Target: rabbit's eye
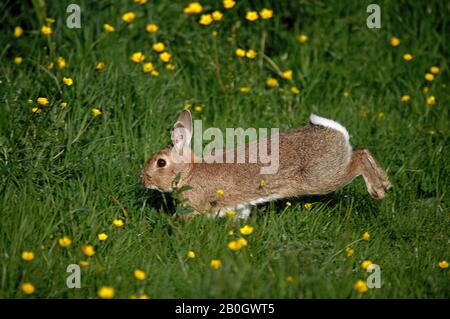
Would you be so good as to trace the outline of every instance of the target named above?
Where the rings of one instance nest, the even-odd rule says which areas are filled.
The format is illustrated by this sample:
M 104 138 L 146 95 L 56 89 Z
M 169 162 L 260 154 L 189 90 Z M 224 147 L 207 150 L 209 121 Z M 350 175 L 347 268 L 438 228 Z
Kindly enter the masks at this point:
M 163 159 L 158 159 L 157 162 L 157 166 L 161 168 L 166 166 L 166 161 Z

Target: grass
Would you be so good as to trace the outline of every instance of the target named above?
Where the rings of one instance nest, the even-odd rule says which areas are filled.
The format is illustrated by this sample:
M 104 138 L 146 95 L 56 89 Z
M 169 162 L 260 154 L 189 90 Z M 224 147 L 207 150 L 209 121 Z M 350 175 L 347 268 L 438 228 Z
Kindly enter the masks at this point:
M 1 4 L 0 63 L 0 172 L 0 298 L 96 298 L 99 287 L 112 286 L 118 299 L 144 293 L 154 298 L 450 298 L 449 269 L 440 269 L 437 262 L 450 259 L 449 169 L 449 29 L 450 8 L 442 2 L 379 1 L 382 11 L 382 29 L 366 28 L 366 8 L 370 1 L 334 1 L 327 4 L 314 1 L 239 1 L 232 10 L 224 10 L 220 1 L 202 1 L 205 10 L 221 9 L 225 18 L 208 26 L 198 25 L 198 17 L 181 14 L 187 2 L 153 1 L 141 6 L 130 1 L 80 1 L 82 29 L 69 29 L 65 25 L 67 1 L 9 2 Z M 383 202 L 371 200 L 361 178 L 331 195 L 288 199 L 256 208 L 248 221 L 198 218 L 186 224 L 170 217 L 174 210 L 171 199 L 143 189 L 139 182 L 140 169 L 151 154 L 170 142 L 170 127 L 185 103 L 203 106 L 202 112 L 194 112 L 194 119 L 202 119 L 204 127 L 279 127 L 281 131 L 307 124 L 310 112 L 338 120 L 348 128 L 354 148 L 368 148 L 387 170 L 394 187 Z M 355 282 L 368 276 L 359 264 L 368 259 L 381 266 L 382 287 L 361 294 L 352 289 Z M 67 265 L 89 259 L 90 265 L 81 270 L 81 289 L 66 288 Z M 132 52 L 142 51 L 160 73 L 160 77 L 152 77 L 129 60 Z M 240 237 L 239 228 L 246 224 L 253 226 L 255 231 L 247 237 L 248 246 L 236 252 L 227 249 L 227 242 Z M 167 71 L 150 45 L 157 41 L 165 42 L 176 70 Z M 249 23 L 244 17 L 247 9 L 273 8 L 273 19 Z M 45 16 L 55 18 L 50 38 L 39 34 Z M 234 56 L 237 47 L 254 49 L 258 54 L 254 60 Z M 433 64 L 441 68 L 435 80 L 427 84 L 424 75 Z M 47 97 L 50 103 L 37 114 L 32 112 L 38 97 Z M 129 25 L 120 20 L 125 11 L 134 11 L 138 18 Z M 89 243 L 95 246 L 96 254 L 86 258 L 79 248 Z M 28 296 L 19 289 L 22 282 L 31 282 L 37 290 Z M 293 81 L 283 80 L 275 70 L 293 69 Z M 69 66 L 63 69 L 46 67 L 63 56 Z M 279 88 L 269 88 L 264 84 L 269 75 L 279 79 Z M 73 240 L 69 248 L 60 247 L 57 240 L 65 234 Z M 147 22 L 156 22 L 160 28 L 154 35 L 144 31 Z M 144 281 L 134 280 L 133 269 L 145 270 L 147 277 Z M 21 260 L 22 251 L 34 251 L 35 259 L 28 262 Z M 26 33 L 16 40 L 11 30 L 20 24 Z M 210 268 L 211 259 L 221 259 L 222 267 L 216 270 Z M 113 219 L 129 220 L 123 228 L 113 227 Z M 70 76 L 75 82 L 70 88 L 64 85 L 61 77 Z M 104 33 L 103 23 L 114 25 L 117 32 Z M 295 37 L 304 32 L 310 39 L 301 45 Z M 393 35 L 402 41 L 397 48 L 388 43 Z M 96 105 L 103 115 L 93 118 L 90 109 Z M 95 71 L 96 61 L 106 62 L 103 71 Z M 102 243 L 96 236 L 103 231 L 110 237 Z M 428 96 L 436 96 L 436 105 L 426 105 Z M 345 255 L 347 245 L 355 249 L 352 258 Z M 289 91 L 294 84 L 302 91 L 297 96 Z M 401 56 L 410 52 L 414 59 L 406 63 Z M 247 95 L 238 91 L 243 85 L 252 88 Z M 196 253 L 195 260 L 185 257 L 190 249 Z M 360 240 L 366 230 L 370 233 L 370 241 Z M 24 57 L 20 65 L 12 63 L 16 56 Z M 402 95 L 411 95 L 408 103 L 401 102 Z M 62 101 L 69 102 L 66 108 L 59 107 Z M 311 210 L 304 203 L 313 203 Z

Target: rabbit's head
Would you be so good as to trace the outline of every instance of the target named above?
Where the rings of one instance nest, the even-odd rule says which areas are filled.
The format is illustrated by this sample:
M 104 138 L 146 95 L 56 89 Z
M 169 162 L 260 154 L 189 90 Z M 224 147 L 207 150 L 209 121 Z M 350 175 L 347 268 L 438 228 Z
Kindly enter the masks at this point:
M 174 129 L 172 133 L 172 145 L 160 150 L 151 156 L 142 170 L 141 177 L 142 182 L 146 188 L 155 189 L 162 191 L 172 191 L 174 186 L 173 183 L 179 173 L 181 178 L 188 174 L 192 166 L 193 156 L 190 147 L 190 143 L 192 136 L 192 119 L 189 111 L 185 109 L 174 124 Z

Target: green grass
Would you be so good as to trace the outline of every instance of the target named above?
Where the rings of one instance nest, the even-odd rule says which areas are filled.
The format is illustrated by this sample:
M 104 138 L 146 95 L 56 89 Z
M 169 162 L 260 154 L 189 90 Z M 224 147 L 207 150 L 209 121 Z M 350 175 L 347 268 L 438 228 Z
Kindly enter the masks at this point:
M 366 8 L 370 1 L 241 1 L 221 21 L 205 27 L 197 23 L 198 18 L 181 14 L 187 2 L 153 1 L 141 6 L 130 1 L 80 1 L 83 27 L 78 30 L 65 28 L 65 7 L 74 1 L 48 1 L 44 8 L 41 1 L 8 1 L 0 6 L 2 30 L 0 34 L 0 175 L 0 298 L 94 298 L 102 285 L 114 286 L 118 298 L 144 293 L 154 298 L 202 298 L 235 297 L 258 298 L 450 298 L 449 269 L 440 269 L 437 262 L 450 259 L 449 132 L 449 6 L 442 2 L 379 1 L 382 11 L 382 29 L 371 30 L 366 27 Z M 139 173 L 147 157 L 170 142 L 170 128 L 185 102 L 204 106 L 202 113 L 193 112 L 195 119 L 202 119 L 205 127 L 279 127 L 281 131 L 307 124 L 310 112 L 338 120 L 348 128 L 354 149 L 368 148 L 387 170 L 394 187 L 383 202 L 375 202 L 368 194 L 361 178 L 339 191 L 326 196 L 290 199 L 291 207 L 284 200 L 256 208 L 248 221 L 199 218 L 185 224 L 171 217 L 174 209 L 170 198 L 144 191 L 139 182 Z M 356 280 L 368 277 L 359 264 L 368 258 L 381 267 L 382 287 L 360 295 L 352 289 Z M 90 267 L 82 268 L 81 289 L 66 288 L 66 265 L 89 259 Z M 239 228 L 245 224 L 255 226 L 246 247 L 235 253 L 227 249 L 227 242 L 239 237 Z M 154 79 L 129 60 L 134 51 L 142 51 L 161 73 Z M 150 47 L 156 41 L 163 41 L 171 53 L 175 71 L 169 72 Z M 250 23 L 243 18 L 247 9 L 274 8 L 274 19 Z M 37 34 L 42 24 L 37 17 L 55 17 L 51 38 Z M 268 59 L 264 58 L 261 48 L 280 70 L 293 69 L 293 83 L 279 78 Z M 233 54 L 237 47 L 256 49 L 256 60 L 240 59 Z M 442 69 L 433 82 L 425 84 L 424 75 L 433 64 Z M 38 115 L 31 112 L 39 95 L 51 101 Z M 135 11 L 138 19 L 129 26 L 120 20 L 122 12 Z M 129 223 L 119 230 L 112 225 L 112 220 L 124 217 L 122 206 L 129 216 Z M 37 288 L 29 297 L 20 292 L 20 283 L 29 281 Z M 69 67 L 48 69 L 47 65 L 62 55 Z M 84 258 L 80 246 L 89 243 L 95 246 L 96 255 Z M 147 279 L 141 283 L 132 278 L 135 267 L 147 272 Z M 280 79 L 280 88 L 266 88 L 265 81 L 271 75 Z M 74 240 L 69 248 L 60 248 L 57 240 L 65 234 Z M 220 1 L 202 1 L 205 10 L 223 9 Z M 161 27 L 157 34 L 146 33 L 144 25 L 153 21 Z M 21 253 L 28 249 L 35 253 L 34 261 L 21 261 Z M 15 40 L 12 29 L 21 24 L 26 34 Z M 210 259 L 221 259 L 222 267 L 216 271 L 209 267 Z M 116 32 L 107 34 L 101 29 L 104 22 L 116 26 Z M 388 43 L 391 36 L 400 37 L 401 45 L 393 49 Z M 309 36 L 307 44 L 300 44 L 295 37 L 303 32 Z M 72 88 L 61 83 L 63 75 L 75 79 Z M 104 114 L 93 119 L 91 107 L 99 106 Z M 105 61 L 106 69 L 95 72 L 95 61 Z M 436 104 L 430 107 L 425 101 L 430 94 L 436 97 Z M 406 63 L 401 56 L 409 51 L 415 58 Z M 102 231 L 110 236 L 104 243 L 96 238 Z M 346 257 L 345 246 L 354 248 L 354 256 Z M 239 93 L 241 86 L 251 86 L 250 94 Z M 300 95 L 290 94 L 292 84 L 300 88 Z M 370 241 L 359 240 L 364 231 L 370 232 Z M 16 55 L 24 58 L 20 66 L 12 63 Z M 188 260 L 185 253 L 194 250 L 197 258 Z M 399 99 L 406 94 L 412 97 L 407 104 Z M 68 108 L 61 109 L 60 101 L 68 101 Z M 309 202 L 315 203 L 310 211 L 303 206 Z M 426 84 L 430 90 L 426 95 L 422 90 Z

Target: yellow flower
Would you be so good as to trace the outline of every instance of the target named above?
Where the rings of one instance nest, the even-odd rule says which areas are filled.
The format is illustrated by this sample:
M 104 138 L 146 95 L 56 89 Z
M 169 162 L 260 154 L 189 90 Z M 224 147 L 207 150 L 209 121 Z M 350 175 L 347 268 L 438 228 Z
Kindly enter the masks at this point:
M 20 290 L 21 288 L 22 292 L 28 295 L 33 294 L 35 292 L 35 288 L 33 284 L 29 282 L 25 282 L 20 285 Z
M 157 70 L 153 70 L 152 69 L 151 74 L 153 77 L 158 77 L 159 76 L 159 72 Z
M 58 68 L 60 69 L 64 69 L 67 65 L 66 60 L 62 57 L 58 57 L 57 62 Z
M 146 31 L 149 33 L 153 33 L 157 32 L 159 28 L 158 25 L 154 24 L 155 23 L 151 23 L 146 25 Z
M 85 256 L 90 257 L 94 255 L 95 254 L 95 250 L 93 246 L 91 245 L 83 245 L 81 248 L 82 251 Z
M 54 65 L 54 64 L 55 63 L 51 62 L 47 65 L 48 69 L 53 69 Z
M 72 86 L 73 84 L 73 79 L 72 79 L 69 77 L 63 77 L 63 83 L 67 86 Z
M 193 2 L 188 5 L 188 6 L 184 8 L 184 13 L 187 14 L 196 14 L 200 13 L 203 9 L 202 5 L 198 2 Z
M 238 238 L 238 243 L 243 247 L 247 246 L 248 244 L 247 240 L 244 238 L 240 238 L 239 240 Z
M 194 107 L 194 111 L 198 113 L 199 113 L 203 111 L 203 107 L 198 105 Z
M 90 264 L 90 262 L 88 261 L 80 261 L 79 264 L 81 267 L 88 267 Z
M 261 179 L 259 184 L 259 188 L 264 188 L 265 184 L 265 180 L 263 179 Z
M 113 221 L 113 225 L 118 228 L 120 228 L 124 226 L 124 222 L 120 219 L 116 219 Z
M 105 63 L 103 62 L 97 62 L 95 68 L 97 71 L 100 71 L 104 69 L 105 67 Z
M 250 21 L 254 21 L 258 19 L 258 13 L 255 11 L 248 11 L 245 18 Z
M 239 48 L 235 50 L 235 55 L 239 57 L 244 57 L 246 55 L 246 51 L 240 48 Z
M 211 32 L 211 34 L 213 37 L 217 37 L 218 36 L 218 32 L 214 30 L 214 31 Z
M 410 96 L 408 95 L 404 95 L 401 97 L 401 101 L 405 103 L 409 102 L 410 100 Z
M 148 0 L 134 0 L 134 3 L 141 5 L 146 4 Z
M 159 55 L 161 61 L 165 62 L 169 62 L 171 57 L 171 54 L 167 52 L 164 52 Z
M 369 232 L 368 233 L 367 231 L 363 233 L 362 236 L 362 240 L 367 241 L 371 240 L 370 239 L 370 235 Z
M 43 97 L 40 97 L 37 99 L 37 103 L 40 105 L 45 106 L 49 104 L 49 100 L 47 98 Z
M 109 236 L 105 233 L 102 233 L 98 234 L 98 239 L 101 241 L 105 241 L 108 237 Z
M 414 57 L 410 54 L 408 53 L 403 55 L 403 59 L 406 61 L 411 61 L 413 58 Z
M 223 194 L 225 194 L 223 189 L 217 189 L 216 191 L 216 195 L 220 197 L 223 196 L 225 195 Z
M 378 115 L 377 114 L 379 120 L 383 120 L 385 116 L 384 112 L 379 112 Z
M 140 63 L 145 60 L 145 56 L 142 52 L 138 51 L 140 52 L 136 52 L 132 54 L 131 58 L 130 58 L 132 62 L 139 64 Z
M 67 102 L 61 102 L 60 105 L 60 107 L 64 109 L 65 108 L 69 105 L 68 104 Z
M 148 73 L 154 70 L 154 67 L 152 63 L 148 62 L 149 63 L 144 63 L 142 67 L 144 73 Z
M 439 262 L 438 265 L 441 269 L 445 269 L 449 267 L 449 263 L 445 260 L 443 260 Z
M 70 246 L 72 242 L 72 241 L 68 236 L 64 236 L 60 238 L 59 238 L 58 242 L 60 246 L 65 248 Z
M 23 35 L 24 31 L 20 26 L 16 26 L 14 29 L 14 37 L 17 38 L 21 37 Z
M 312 207 L 312 203 L 305 203 L 304 206 L 305 209 L 310 210 Z
M 21 57 L 15 57 L 14 59 L 14 63 L 17 65 L 21 64 L 23 62 L 23 58 Z
M 436 98 L 433 96 L 429 96 L 426 101 L 427 104 L 430 105 L 435 105 L 436 103 Z
M 348 257 L 349 257 L 353 256 L 354 252 L 354 251 L 351 247 L 347 247 L 345 250 L 347 258 Z
M 99 298 L 104 299 L 110 299 L 114 298 L 115 293 L 115 289 L 113 287 L 107 286 L 103 286 L 98 290 L 97 294 Z
M 368 291 L 368 286 L 366 282 L 362 280 L 357 280 L 359 281 L 356 281 L 353 287 L 355 291 L 357 291 L 359 293 L 364 293 Z
M 115 32 L 115 28 L 112 25 L 108 24 L 104 24 L 103 27 L 104 31 L 110 33 Z
M 344 98 L 345 97 L 348 97 L 349 95 L 349 93 L 346 89 L 343 93 Z
M 21 255 L 22 260 L 27 261 L 32 261 L 34 258 L 34 253 L 31 251 L 23 251 Z
M 390 40 L 390 42 L 391 46 L 396 47 L 400 44 L 400 40 L 396 37 L 392 37 Z
M 159 52 L 163 52 L 165 50 L 165 46 L 164 43 L 160 42 L 154 43 L 152 47 L 154 51 Z
M 221 261 L 217 259 L 212 259 L 210 263 L 211 268 L 215 269 L 219 269 L 221 266 Z
M 49 26 L 42 26 L 40 31 L 42 35 L 47 36 L 51 35 L 52 33 L 52 28 Z
M 32 113 L 36 113 L 37 114 L 42 112 L 42 110 L 37 107 L 34 107 L 31 109 Z
M 136 280 L 142 281 L 145 280 L 146 276 L 146 274 L 143 270 L 139 269 L 135 269 L 133 273 L 134 276 Z
M 230 242 L 229 242 L 227 246 L 229 250 L 235 251 L 239 250 L 243 247 L 242 246 L 238 241 L 232 241 Z
M 276 87 L 277 85 L 278 87 L 278 80 L 274 78 L 268 78 L 266 81 L 266 85 L 272 88 Z
M 429 87 L 425 86 L 425 88 L 424 86 L 422 90 L 424 94 L 427 94 L 429 91 Z
M 191 250 L 187 252 L 187 257 L 191 259 L 194 259 L 196 256 L 195 252 Z
M 244 226 L 240 228 L 240 233 L 243 235 L 249 235 L 253 232 L 254 228 L 254 227 L 247 225 Z
M 236 211 L 232 210 L 227 210 L 227 211 L 226 213 L 229 218 L 231 218 L 235 216 L 237 214 Z
M 242 93 L 246 93 L 250 92 L 251 88 L 250 90 L 250 87 L 242 87 L 238 90 Z
M 54 18 L 46 17 L 45 20 L 48 24 L 51 24 L 55 22 L 56 20 Z
M 254 59 L 255 58 L 257 54 L 253 49 L 249 49 L 246 53 L 246 57 L 250 59 Z
M 132 12 L 127 12 L 122 15 L 122 20 L 127 23 L 131 23 L 135 20 L 136 16 L 136 14 Z
M 212 23 L 213 21 L 213 16 L 212 18 L 211 14 L 203 14 L 200 19 L 199 22 L 202 25 L 208 25 Z
M 166 69 L 170 71 L 173 71 L 175 69 L 175 65 L 174 65 L 170 63 L 169 63 L 167 64 L 166 65 Z
M 430 69 L 430 72 L 434 74 L 438 74 L 440 72 L 440 68 L 436 66 L 432 66 Z
M 291 92 L 291 93 L 295 94 L 299 94 L 300 92 L 300 91 L 296 86 L 292 86 L 290 90 Z
M 223 0 L 223 4 L 224 8 L 229 9 L 233 8 L 235 6 L 236 2 L 233 0 Z
M 424 77 L 425 79 L 425 80 L 429 81 L 433 81 L 434 79 L 434 75 L 431 73 L 426 73 Z
M 362 262 L 361 267 L 362 269 L 366 270 L 372 265 L 372 261 L 368 260 L 366 260 Z
M 297 39 L 301 44 L 305 44 L 308 40 L 308 36 L 304 34 L 302 34 L 298 36 Z
M 293 71 L 291 70 L 287 70 L 283 72 L 282 71 L 281 77 L 282 75 L 282 78 L 289 80 L 291 80 L 293 76 Z
M 288 277 L 287 275 L 286 281 L 290 283 L 292 283 L 296 280 L 295 279 L 293 276 L 289 275 Z
M 259 13 L 260 17 L 263 19 L 268 19 L 272 18 L 273 14 L 273 10 L 265 8 L 263 8 Z
M 220 11 L 217 10 L 212 13 L 212 17 L 214 21 L 220 21 L 222 19 L 223 15 Z
M 98 116 L 102 115 L 102 114 L 101 110 L 95 107 L 91 109 L 91 113 L 94 117 L 98 117 Z

